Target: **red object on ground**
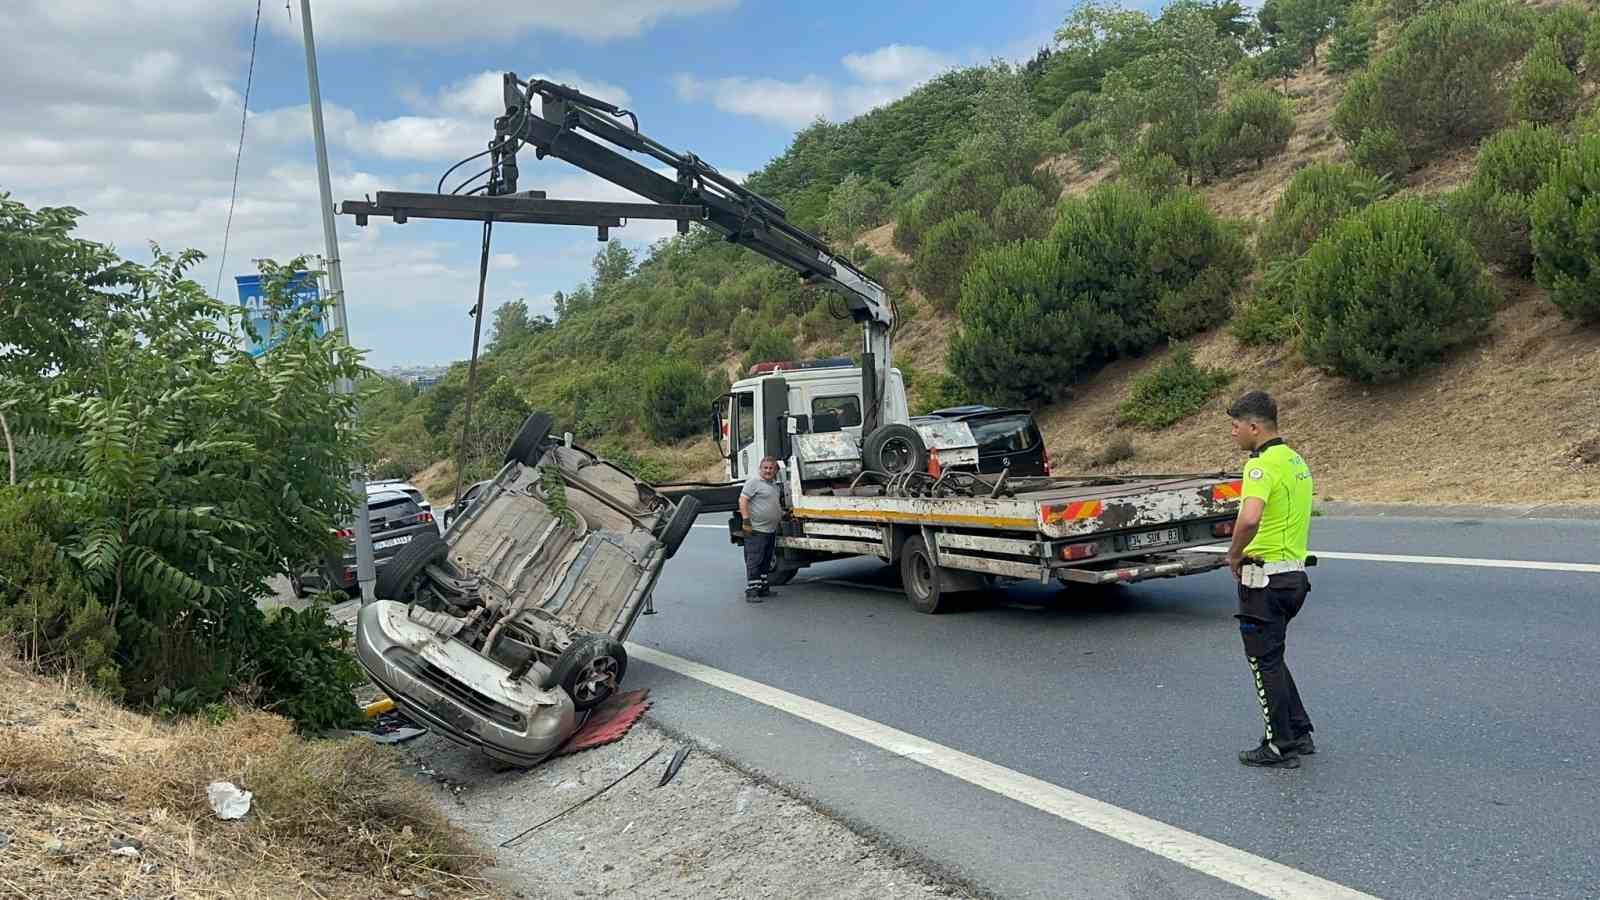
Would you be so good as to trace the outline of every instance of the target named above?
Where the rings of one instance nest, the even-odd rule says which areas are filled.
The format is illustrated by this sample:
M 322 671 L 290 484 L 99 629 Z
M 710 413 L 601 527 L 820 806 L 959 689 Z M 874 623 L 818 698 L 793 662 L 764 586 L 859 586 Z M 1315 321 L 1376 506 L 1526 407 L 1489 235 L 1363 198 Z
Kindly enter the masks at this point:
M 649 707 L 648 688 L 615 695 L 594 710 L 589 718 L 557 752 L 557 756 L 567 755 L 618 741 L 625 735 Z

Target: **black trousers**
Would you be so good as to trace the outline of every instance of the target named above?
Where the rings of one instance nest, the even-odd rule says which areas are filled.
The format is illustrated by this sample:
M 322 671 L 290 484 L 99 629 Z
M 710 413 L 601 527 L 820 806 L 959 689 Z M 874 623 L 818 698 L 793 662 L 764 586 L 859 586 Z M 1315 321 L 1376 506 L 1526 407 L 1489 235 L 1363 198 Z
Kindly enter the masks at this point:
M 758 531 L 753 531 L 745 536 L 743 548 L 747 577 L 746 594 L 765 593 L 769 590 L 768 577 L 775 554 L 777 533 L 766 533 Z
M 1292 572 L 1271 576 L 1267 587 L 1258 589 L 1239 587 L 1239 624 L 1245 652 L 1265 724 L 1265 740 L 1276 743 L 1280 747 L 1314 730 L 1285 660 L 1288 625 L 1301 609 L 1311 586 L 1305 572 Z

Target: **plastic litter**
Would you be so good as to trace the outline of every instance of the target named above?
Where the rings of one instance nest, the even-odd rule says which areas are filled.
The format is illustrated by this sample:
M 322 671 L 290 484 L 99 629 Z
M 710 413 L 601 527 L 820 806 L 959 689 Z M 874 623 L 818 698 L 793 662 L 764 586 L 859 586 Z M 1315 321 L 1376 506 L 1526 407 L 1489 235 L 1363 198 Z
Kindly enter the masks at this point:
M 253 795 L 251 792 L 242 790 L 230 782 L 212 782 L 208 788 L 208 798 L 213 809 L 219 818 L 229 820 L 240 819 L 249 811 Z

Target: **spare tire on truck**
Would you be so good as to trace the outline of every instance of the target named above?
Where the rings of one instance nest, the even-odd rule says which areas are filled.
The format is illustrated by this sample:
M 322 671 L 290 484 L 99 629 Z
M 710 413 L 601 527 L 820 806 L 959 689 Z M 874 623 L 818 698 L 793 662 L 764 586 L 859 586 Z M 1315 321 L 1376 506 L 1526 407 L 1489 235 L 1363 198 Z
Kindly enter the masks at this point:
M 903 424 L 888 424 L 880 427 L 868 435 L 863 445 L 863 461 L 866 468 L 892 475 L 910 471 L 926 471 L 929 455 L 921 436 L 914 427 Z

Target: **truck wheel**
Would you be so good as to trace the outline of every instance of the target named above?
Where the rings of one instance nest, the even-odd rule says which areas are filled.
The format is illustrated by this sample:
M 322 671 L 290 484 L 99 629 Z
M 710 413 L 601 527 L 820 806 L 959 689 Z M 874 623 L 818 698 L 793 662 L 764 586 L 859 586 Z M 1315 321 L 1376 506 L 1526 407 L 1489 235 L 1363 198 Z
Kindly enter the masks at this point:
M 627 666 L 627 657 L 623 644 L 613 639 L 600 635 L 584 635 L 577 638 L 562 654 L 541 686 L 547 690 L 558 685 L 570 695 L 577 711 L 585 711 L 601 705 L 614 694 L 625 674 Z
M 891 475 L 913 470 L 926 471 L 928 463 L 928 452 L 919 433 L 912 426 L 900 424 L 888 424 L 877 429 L 868 436 L 863 446 L 864 461 L 867 468 Z
M 796 568 L 777 568 L 768 574 L 768 583 L 773 586 L 782 586 L 788 584 L 795 576 L 800 571 Z
M 547 413 L 535 412 L 528 416 L 508 450 L 505 457 L 505 462 L 517 462 L 531 466 L 537 464 L 542 456 L 541 448 L 553 426 L 553 420 Z
M 936 614 L 949 602 L 944 595 L 940 570 L 933 562 L 932 556 L 921 536 L 909 538 L 903 545 L 900 566 L 904 589 L 913 609 L 926 614 Z
M 666 559 L 674 556 L 689 533 L 699 513 L 700 503 L 698 498 L 691 496 L 684 496 L 678 500 L 677 507 L 662 534 L 661 540 L 665 548 Z
M 442 560 L 446 553 L 446 543 L 439 534 L 428 532 L 418 534 L 405 544 L 387 564 L 379 570 L 374 588 L 375 595 L 380 599 L 402 601 L 406 598 L 415 579 L 422 575 L 427 566 Z

